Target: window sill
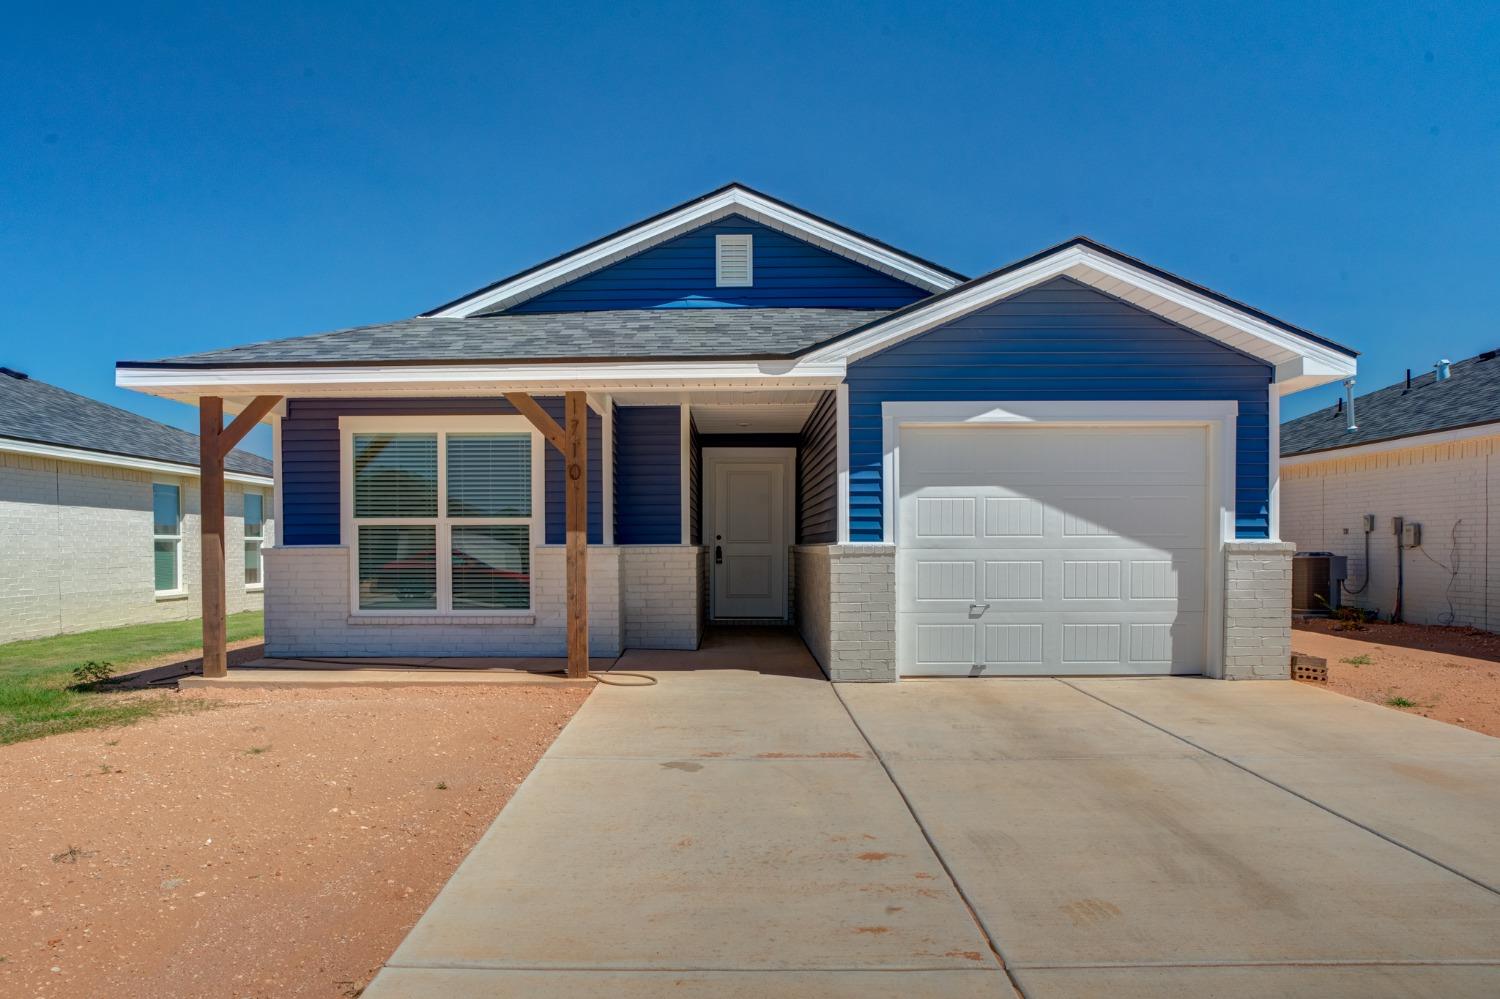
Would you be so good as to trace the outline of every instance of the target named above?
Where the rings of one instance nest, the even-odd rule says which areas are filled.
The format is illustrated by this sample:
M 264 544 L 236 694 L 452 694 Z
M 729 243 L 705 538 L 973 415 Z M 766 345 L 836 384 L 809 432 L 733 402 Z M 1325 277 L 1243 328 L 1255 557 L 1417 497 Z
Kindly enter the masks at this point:
M 155 591 L 155 600 L 160 602 L 184 600 L 188 598 L 189 594 L 186 590 L 176 590 L 172 591 Z
M 450 627 L 475 626 L 493 627 L 498 626 L 530 626 L 535 624 L 535 614 L 529 611 L 509 614 L 383 614 L 375 613 L 353 614 L 348 616 L 347 623 L 352 626 L 379 626 L 434 625 Z
M 263 584 L 255 584 L 253 585 L 247 585 L 245 588 L 246 592 L 263 592 L 265 588 Z

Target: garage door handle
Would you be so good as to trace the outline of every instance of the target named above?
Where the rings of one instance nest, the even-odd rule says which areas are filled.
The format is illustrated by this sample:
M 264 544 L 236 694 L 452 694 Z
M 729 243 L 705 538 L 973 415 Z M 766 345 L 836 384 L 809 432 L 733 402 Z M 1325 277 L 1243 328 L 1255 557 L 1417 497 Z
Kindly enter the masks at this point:
M 983 613 L 989 609 L 991 605 L 988 603 L 974 603 L 970 605 L 970 613 Z

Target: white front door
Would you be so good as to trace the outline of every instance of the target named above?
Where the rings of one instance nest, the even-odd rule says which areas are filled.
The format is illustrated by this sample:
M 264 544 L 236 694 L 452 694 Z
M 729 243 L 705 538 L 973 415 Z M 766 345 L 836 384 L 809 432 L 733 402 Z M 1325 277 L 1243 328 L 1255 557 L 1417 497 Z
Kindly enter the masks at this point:
M 784 618 L 786 609 L 787 512 L 785 508 L 786 468 L 782 462 L 721 461 L 713 464 L 711 534 L 706 540 L 710 550 L 713 617 L 717 619 Z
M 1015 675 L 1200 673 L 1205 669 L 1205 614 L 1207 438 L 1200 427 L 920 427 L 901 430 L 898 516 L 898 654 L 903 675 Z

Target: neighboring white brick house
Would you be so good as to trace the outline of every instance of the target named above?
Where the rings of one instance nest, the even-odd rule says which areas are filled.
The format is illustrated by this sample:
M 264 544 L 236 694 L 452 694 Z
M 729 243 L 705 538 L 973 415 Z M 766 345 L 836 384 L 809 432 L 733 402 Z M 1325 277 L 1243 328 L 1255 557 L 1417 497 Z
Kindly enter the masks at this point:
M 1421 525 L 1421 545 L 1403 552 L 1403 619 L 1411 623 L 1461 625 L 1500 631 L 1500 432 L 1489 435 L 1422 446 L 1394 447 L 1352 454 L 1336 451 L 1318 457 L 1284 463 L 1282 473 L 1282 535 L 1303 551 L 1329 551 L 1348 557 L 1349 578 L 1343 602 L 1388 616 L 1395 604 L 1398 554 L 1391 520 L 1396 516 Z M 1375 518 L 1367 563 L 1363 518 L 1367 513 Z
M 195 618 L 200 615 L 198 494 L 196 468 L 152 458 L 87 451 L 79 448 L 0 436 L 0 643 L 127 624 Z M 263 544 L 270 545 L 273 534 L 270 476 L 236 473 L 226 485 L 226 550 L 228 611 L 260 610 L 263 582 L 246 582 L 245 495 L 259 496 L 263 520 Z M 153 486 L 176 487 L 180 522 L 176 539 L 163 542 L 166 548 L 178 548 L 173 587 L 158 593 Z M 177 443 L 177 435 L 195 442 L 194 436 L 120 410 L 105 415 L 115 430 L 139 420 L 141 450 L 163 452 L 162 443 Z M 110 408 L 76 396 L 68 411 L 81 417 L 75 422 L 87 429 L 89 407 Z M 63 393 L 60 389 L 27 380 L 22 392 Z M 239 455 L 237 459 L 254 468 L 255 456 Z M 0 388 L 15 379 L 0 373 Z M 32 436 L 48 436 L 43 422 Z M 165 452 L 178 458 L 181 448 Z
M 1399 575 L 1401 618 L 1408 623 L 1467 626 L 1500 631 L 1500 581 L 1500 540 L 1500 355 L 1493 350 L 1455 363 L 1441 362 L 1436 369 L 1353 399 L 1353 415 L 1342 401 L 1289 422 L 1281 429 L 1281 535 L 1302 551 L 1328 551 L 1348 558 L 1348 576 L 1341 600 L 1389 618 L 1397 606 Z M 1420 526 L 1420 543 L 1398 548 L 1394 519 Z M 1365 516 L 1373 517 L 1373 529 L 1366 535 Z

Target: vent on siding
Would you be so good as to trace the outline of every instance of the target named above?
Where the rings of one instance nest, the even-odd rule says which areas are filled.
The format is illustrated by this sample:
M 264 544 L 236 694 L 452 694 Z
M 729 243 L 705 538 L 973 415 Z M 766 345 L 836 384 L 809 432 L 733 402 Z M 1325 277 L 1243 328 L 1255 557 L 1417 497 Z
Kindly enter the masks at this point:
M 753 285 L 753 237 L 748 234 L 716 236 L 716 285 L 722 287 L 747 287 Z

